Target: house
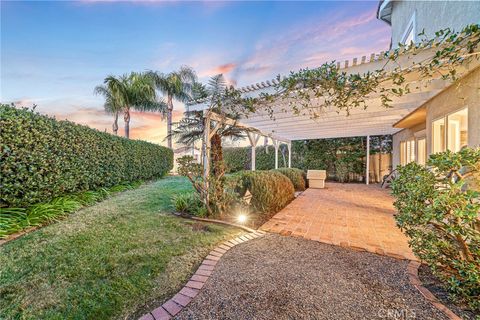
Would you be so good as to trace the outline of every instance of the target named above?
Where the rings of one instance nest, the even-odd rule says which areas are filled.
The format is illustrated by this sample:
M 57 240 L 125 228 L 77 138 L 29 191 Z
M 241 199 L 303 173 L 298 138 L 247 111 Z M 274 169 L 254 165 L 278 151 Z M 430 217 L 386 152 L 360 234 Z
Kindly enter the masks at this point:
M 314 118 L 309 114 L 295 112 L 290 104 L 294 97 L 287 99 L 275 98 L 264 104 L 269 106 L 259 110 L 234 123 L 247 127 L 254 128 L 258 131 L 249 133 L 249 141 L 252 148 L 252 170 L 255 170 L 255 149 L 261 136 L 268 138 L 276 145 L 280 142 L 287 144 L 289 155 L 289 168 L 291 164 L 291 141 L 298 140 L 365 136 L 367 144 L 365 181 L 368 185 L 372 165 L 370 161 L 369 146 L 370 136 L 392 134 L 393 138 L 392 167 L 414 161 L 424 164 L 429 154 L 446 150 L 458 151 L 465 146 L 480 146 L 480 59 L 471 59 L 470 63 L 455 67 L 457 81 L 453 83 L 443 78 L 440 72 L 426 76 L 411 66 L 434 57 L 437 49 L 433 47 L 418 49 L 415 53 L 400 53 L 395 63 L 389 63 L 389 53 L 382 52 L 337 63 L 337 68 L 348 74 L 363 74 L 381 69 L 388 71 L 400 67 L 409 72 L 406 81 L 411 91 L 407 94 L 391 97 L 390 108 L 385 108 L 378 93 L 364 96 L 367 108 L 352 108 L 348 114 L 330 106 L 325 106 L 323 97 L 309 99 L 309 109 L 318 110 L 318 116 Z M 397 48 L 399 43 L 418 42 L 417 34 L 424 30 L 426 35 L 431 39 L 436 31 L 449 27 L 459 32 L 466 25 L 480 22 L 480 2 L 452 2 L 448 1 L 430 2 L 398 1 L 380 1 L 376 17 L 391 25 L 392 31 L 391 49 Z M 238 88 L 244 97 L 260 97 L 264 94 L 275 94 L 278 78 Z M 203 101 L 195 101 L 189 104 L 191 110 L 208 110 L 207 99 Z M 207 111 L 205 115 L 213 121 L 221 119 Z M 275 115 L 273 120 L 271 114 Z
M 477 67 L 453 84 L 441 91 L 392 126 L 401 130 L 393 135 L 393 168 L 413 161 L 423 165 L 430 154 L 447 150 L 458 151 L 465 146 L 480 146 L 480 69 Z M 422 1 L 390 1 L 386 0 L 379 3 L 377 18 L 391 25 L 392 33 L 392 48 L 397 48 L 399 43 L 419 42 L 417 35 L 424 30 L 426 35 L 433 35 L 436 31 L 447 28 L 458 31 L 463 29 L 467 25 L 480 22 L 480 2 Z

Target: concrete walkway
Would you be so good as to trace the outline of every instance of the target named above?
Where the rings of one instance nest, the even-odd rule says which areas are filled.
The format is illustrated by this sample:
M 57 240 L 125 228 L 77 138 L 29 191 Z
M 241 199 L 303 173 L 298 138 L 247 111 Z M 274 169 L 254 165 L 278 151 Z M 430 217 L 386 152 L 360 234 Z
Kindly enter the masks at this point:
M 393 205 L 393 199 L 386 190 L 382 189 L 377 185 L 327 183 L 325 189 L 308 189 L 290 204 L 262 226 L 261 230 L 287 235 L 296 236 L 325 243 L 344 246 L 399 258 L 417 260 L 408 246 L 407 239 L 396 225 L 393 216 L 395 212 Z

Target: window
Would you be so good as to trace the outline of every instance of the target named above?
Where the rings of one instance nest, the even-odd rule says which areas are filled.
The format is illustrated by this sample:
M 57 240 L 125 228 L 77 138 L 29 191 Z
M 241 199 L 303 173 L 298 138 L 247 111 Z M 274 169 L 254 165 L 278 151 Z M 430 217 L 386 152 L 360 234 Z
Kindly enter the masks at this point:
M 454 152 L 460 151 L 463 147 L 468 145 L 468 107 L 459 111 L 450 114 L 443 118 L 436 120 L 432 123 L 432 153 L 442 152 L 447 149 Z
M 403 142 L 400 142 L 400 163 L 401 165 L 405 165 L 406 163 L 406 150 L 405 152 L 406 145 L 405 141 L 401 141 Z
M 466 108 L 459 111 L 448 115 L 447 120 L 447 148 L 452 151 L 456 152 L 460 151 L 462 147 L 467 146 L 468 142 L 468 109 Z
M 404 141 L 400 142 L 400 163 L 401 165 L 405 165 L 411 162 L 415 162 L 415 139 L 413 138 L 406 141 Z
M 417 163 L 421 165 L 425 165 L 426 163 L 426 157 L 427 153 L 426 148 L 426 138 L 421 138 L 417 140 Z
M 445 151 L 445 120 L 446 119 L 442 118 L 433 122 L 432 127 L 432 153 L 436 153 Z
M 407 150 L 407 163 L 414 162 L 415 162 L 415 139 L 413 138 L 406 142 Z
M 404 33 L 402 39 L 402 43 L 406 45 L 412 44 L 410 43 L 412 42 L 416 43 L 416 26 L 415 28 L 416 20 L 416 16 L 415 12 L 414 12 L 410 20 Z

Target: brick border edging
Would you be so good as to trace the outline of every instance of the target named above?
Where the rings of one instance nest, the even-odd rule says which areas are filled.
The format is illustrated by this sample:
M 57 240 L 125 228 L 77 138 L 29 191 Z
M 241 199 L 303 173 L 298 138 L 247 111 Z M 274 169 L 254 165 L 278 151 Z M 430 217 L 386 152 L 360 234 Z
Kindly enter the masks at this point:
M 197 221 L 213 223 L 225 225 L 235 227 L 251 233 L 251 232 L 255 232 L 256 230 L 246 226 L 226 221 L 222 220 L 205 218 L 202 218 L 191 215 L 178 212 L 171 213 L 175 216 L 183 218 Z
M 267 232 L 260 230 L 253 230 L 253 231 L 224 242 L 219 245 L 209 253 L 192 277 L 188 281 L 179 292 L 160 306 L 152 311 L 141 316 L 138 320 L 169 320 L 177 314 L 191 302 L 197 295 L 203 287 L 213 272 L 220 258 L 229 250 L 239 244 L 264 236 Z
M 451 320 L 463 320 L 459 317 L 447 307 L 438 300 L 433 293 L 423 286 L 421 281 L 418 276 L 418 270 L 421 264 L 420 262 L 416 261 L 410 261 L 407 267 L 407 272 L 410 284 L 414 286 L 428 302 L 432 304 L 436 308 L 441 311 Z

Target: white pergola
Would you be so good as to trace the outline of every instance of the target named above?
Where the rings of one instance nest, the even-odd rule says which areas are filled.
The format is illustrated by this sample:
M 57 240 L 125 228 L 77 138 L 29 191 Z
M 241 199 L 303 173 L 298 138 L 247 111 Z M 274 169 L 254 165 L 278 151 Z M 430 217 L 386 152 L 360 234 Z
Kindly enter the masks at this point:
M 443 80 L 440 73 L 425 79 L 413 66 L 419 62 L 423 61 L 434 54 L 437 49 L 431 48 L 407 55 L 400 55 L 394 63 L 385 58 L 389 53 L 372 54 L 369 59 L 365 55 L 359 59 L 355 58 L 351 62 L 347 60 L 343 64 L 337 63 L 337 67 L 341 69 L 348 74 L 362 74 L 384 68 L 387 71 L 397 67 L 409 70 L 406 79 L 411 92 L 399 97 L 394 97 L 390 108 L 382 107 L 380 94 L 373 94 L 366 97 L 367 109 L 352 109 L 348 115 L 335 109 L 325 108 L 317 118 L 312 118 L 309 113 L 299 115 L 292 111 L 289 101 L 277 99 L 269 106 L 273 108 L 274 120 L 267 110 L 258 110 L 246 117 L 234 122 L 237 126 L 257 129 L 253 132 L 248 132 L 249 141 L 252 148 L 252 170 L 255 170 L 255 149 L 261 136 L 271 139 L 275 148 L 275 167 L 278 168 L 278 149 L 281 143 L 286 143 L 288 147 L 289 159 L 288 167 L 291 167 L 291 141 L 298 140 L 349 137 L 367 136 L 366 171 L 366 183 L 369 184 L 369 144 L 371 135 L 382 135 L 393 134 L 401 130 L 392 126 L 397 122 L 452 84 L 448 81 Z M 261 93 L 275 93 L 276 79 L 244 87 L 239 89 L 245 97 L 259 97 Z M 207 121 L 234 121 L 220 118 L 209 110 L 206 101 L 200 101 L 190 106 L 190 110 L 203 110 Z M 479 66 L 479 61 L 475 60 L 468 65 L 457 67 L 458 78 Z M 212 132 L 207 132 L 205 137 L 207 142 L 204 154 L 204 166 L 209 172 L 209 151 L 209 138 Z M 322 106 L 323 99 L 319 98 L 311 102 L 312 108 Z M 391 83 L 385 82 L 384 86 L 391 86 Z

